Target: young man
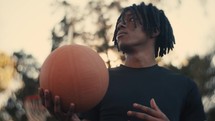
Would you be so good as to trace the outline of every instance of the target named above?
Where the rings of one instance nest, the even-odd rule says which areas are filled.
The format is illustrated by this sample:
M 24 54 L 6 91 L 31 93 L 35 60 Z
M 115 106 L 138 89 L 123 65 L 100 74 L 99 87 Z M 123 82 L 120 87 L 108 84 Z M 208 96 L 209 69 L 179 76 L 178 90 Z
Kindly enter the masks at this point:
M 171 71 L 157 65 L 155 58 L 159 56 L 161 57 L 173 49 L 175 41 L 171 25 L 170 24 L 163 11 L 158 9 L 151 4 L 146 5 L 142 3 L 142 4 L 129 6 L 123 10 L 117 21 L 116 28 L 114 34 L 113 40 L 118 49 L 125 54 L 126 59 L 124 65 L 115 68 L 109 69 L 110 79 L 108 91 L 102 101 L 93 109 L 88 112 L 81 114 L 81 116 L 84 120 L 93 121 L 170 121 L 205 121 L 205 116 L 202 103 L 201 98 L 196 85 L 193 81 L 186 77 L 179 74 L 174 73 Z M 56 97 L 56 105 L 55 112 L 60 114 L 59 97 Z M 77 121 L 81 120 L 73 113 L 71 120 Z M 47 95 L 49 91 L 45 91 L 45 95 Z M 70 110 L 74 107 L 73 103 Z M 71 116 L 71 111 L 68 116 Z M 61 118 L 67 115 L 61 116 Z

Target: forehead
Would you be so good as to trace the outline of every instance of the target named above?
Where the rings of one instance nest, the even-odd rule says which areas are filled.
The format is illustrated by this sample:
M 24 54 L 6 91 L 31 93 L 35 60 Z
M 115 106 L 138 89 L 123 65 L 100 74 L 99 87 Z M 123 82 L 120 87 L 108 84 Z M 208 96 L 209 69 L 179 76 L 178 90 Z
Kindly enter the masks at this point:
M 134 13 L 130 10 L 126 10 L 122 12 L 121 16 L 124 17 L 129 17 L 134 15 Z
M 118 20 L 118 22 L 121 21 L 123 21 L 130 18 L 134 16 L 134 13 L 130 10 L 126 9 L 128 10 L 123 10 Z

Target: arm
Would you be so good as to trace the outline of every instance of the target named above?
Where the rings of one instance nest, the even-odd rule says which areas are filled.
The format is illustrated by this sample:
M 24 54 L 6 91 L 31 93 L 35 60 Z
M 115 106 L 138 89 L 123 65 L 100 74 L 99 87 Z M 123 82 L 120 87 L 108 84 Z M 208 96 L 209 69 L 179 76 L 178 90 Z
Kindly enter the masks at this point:
M 128 116 L 132 116 L 137 118 L 142 119 L 145 121 L 169 121 L 168 117 L 161 111 L 155 102 L 154 98 L 153 100 L 152 98 L 150 102 L 151 107 L 147 107 L 136 103 L 133 104 L 133 107 L 142 111 L 143 112 L 128 111 L 127 114 Z
M 182 110 L 181 119 L 181 121 L 205 121 L 206 119 L 205 113 L 204 111 L 202 102 L 200 94 L 197 86 L 194 81 L 191 81 L 192 87 L 188 93 L 187 97 L 186 98 L 185 104 Z

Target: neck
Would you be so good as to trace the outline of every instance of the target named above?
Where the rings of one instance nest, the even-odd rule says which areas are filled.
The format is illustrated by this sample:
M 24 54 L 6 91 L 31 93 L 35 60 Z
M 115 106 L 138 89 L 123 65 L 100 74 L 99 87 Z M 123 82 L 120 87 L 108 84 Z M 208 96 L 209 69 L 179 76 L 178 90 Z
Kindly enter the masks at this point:
M 126 53 L 125 67 L 126 66 L 136 68 L 138 68 L 149 67 L 157 64 L 156 59 L 155 61 L 154 49 L 153 47 L 149 47 L 147 48 L 143 48 L 139 50 L 135 51 L 132 52 L 134 53 Z
M 125 62 L 125 66 L 136 68 L 149 67 L 157 64 L 155 58 L 153 57 L 141 54 L 134 54 L 136 55 L 131 55 L 127 56 Z

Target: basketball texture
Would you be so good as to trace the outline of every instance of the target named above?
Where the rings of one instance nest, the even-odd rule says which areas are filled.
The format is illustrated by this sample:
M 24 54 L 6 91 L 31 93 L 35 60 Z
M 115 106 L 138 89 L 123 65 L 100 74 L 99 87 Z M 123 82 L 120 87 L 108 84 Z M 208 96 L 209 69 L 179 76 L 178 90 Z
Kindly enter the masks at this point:
M 62 110 L 66 112 L 72 102 L 75 104 L 75 112 L 83 112 L 89 110 L 95 106 L 101 101 L 105 94 L 107 90 L 109 82 L 109 74 L 104 62 L 100 56 L 95 51 L 90 48 L 86 46 L 81 45 L 77 45 L 65 45 L 53 51 L 46 59 L 43 64 L 41 68 L 39 80 L 40 80 L 40 88 L 44 89 L 48 89 L 51 93 L 53 100 L 56 95 L 60 97 L 62 104 Z

